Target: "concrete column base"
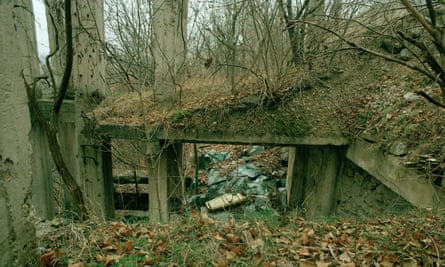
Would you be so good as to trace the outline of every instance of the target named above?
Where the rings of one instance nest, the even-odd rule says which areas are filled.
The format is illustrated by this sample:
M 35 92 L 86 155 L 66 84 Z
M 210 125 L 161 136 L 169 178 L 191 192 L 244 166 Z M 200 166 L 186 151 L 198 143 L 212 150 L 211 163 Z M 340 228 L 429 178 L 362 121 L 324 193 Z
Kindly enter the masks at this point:
M 146 146 L 147 160 L 149 168 L 149 214 L 150 220 L 157 222 L 165 222 L 169 220 L 169 213 L 176 207 L 182 203 L 184 183 L 182 177 L 182 144 L 178 143 L 170 144 L 165 142 L 153 141 L 147 143 Z
M 311 219 L 318 217 L 325 217 L 331 215 L 335 210 L 336 205 L 335 201 L 337 189 L 337 180 L 343 169 L 344 149 L 340 147 L 328 146 L 317 146 L 305 147 L 294 147 L 289 150 L 289 162 L 287 180 L 288 206 L 295 208 L 303 208 L 306 212 L 306 218 Z

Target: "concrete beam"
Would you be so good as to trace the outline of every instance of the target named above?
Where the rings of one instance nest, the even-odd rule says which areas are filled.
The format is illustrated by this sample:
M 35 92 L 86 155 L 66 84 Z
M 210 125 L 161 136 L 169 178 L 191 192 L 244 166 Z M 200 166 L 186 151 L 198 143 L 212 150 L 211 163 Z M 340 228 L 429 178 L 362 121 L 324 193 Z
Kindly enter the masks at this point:
M 340 135 L 325 137 L 320 137 L 312 135 L 296 137 L 269 135 L 251 135 L 247 136 L 229 132 L 222 133 L 202 132 L 197 132 L 192 129 L 169 129 L 163 132 L 161 128 L 147 134 L 144 126 L 136 125 L 101 124 L 100 124 L 99 128 L 102 133 L 112 138 L 127 139 L 147 139 L 148 137 L 162 140 L 167 140 L 188 143 L 205 143 L 228 144 L 244 144 L 267 145 L 283 146 L 302 145 L 322 145 L 343 146 L 349 143 L 348 139 Z

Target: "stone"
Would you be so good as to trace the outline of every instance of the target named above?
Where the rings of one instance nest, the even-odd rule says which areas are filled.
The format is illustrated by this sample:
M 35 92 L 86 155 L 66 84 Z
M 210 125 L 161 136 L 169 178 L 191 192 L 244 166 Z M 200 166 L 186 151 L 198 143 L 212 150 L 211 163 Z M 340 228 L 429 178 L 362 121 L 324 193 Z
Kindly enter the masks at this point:
M 393 155 L 398 156 L 403 156 L 407 154 L 408 152 L 408 148 L 406 143 L 401 141 L 397 141 L 393 143 L 392 143 L 388 152 Z
M 252 95 L 245 97 L 240 100 L 241 103 L 249 106 L 254 106 L 258 104 L 260 100 L 259 96 L 255 95 Z
M 402 60 L 407 61 L 411 59 L 412 55 L 412 53 L 406 48 L 402 49 L 399 54 L 399 55 Z
M 407 93 L 402 97 L 406 100 L 411 101 L 417 100 L 421 97 L 415 93 L 409 92 Z

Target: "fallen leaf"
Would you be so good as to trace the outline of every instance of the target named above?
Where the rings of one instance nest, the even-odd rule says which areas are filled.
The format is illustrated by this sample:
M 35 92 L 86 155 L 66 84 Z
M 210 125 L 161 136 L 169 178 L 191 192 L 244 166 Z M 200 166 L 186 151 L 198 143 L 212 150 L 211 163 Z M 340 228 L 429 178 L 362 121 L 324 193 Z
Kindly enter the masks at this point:
M 149 256 L 150 255 L 146 255 L 145 258 L 145 262 L 143 262 L 147 265 L 152 265 L 156 263 L 157 261 L 157 259 Z
M 332 263 L 328 262 L 320 261 L 316 261 L 316 266 L 319 267 L 327 267 Z
M 226 257 L 222 256 L 220 258 L 219 256 L 217 263 L 217 267 L 224 267 L 228 266 L 228 261 Z
M 301 261 L 300 263 L 300 267 L 316 267 L 318 266 L 314 263 L 307 261 Z
M 151 231 L 144 227 L 141 227 L 135 234 L 135 236 L 139 238 L 141 237 L 154 238 L 155 235 L 154 232 Z
M 217 232 L 215 232 L 213 236 L 215 240 L 220 241 L 224 241 L 225 239 Z
M 416 260 L 411 258 L 409 259 L 404 259 L 402 262 L 402 266 L 405 267 L 417 267 L 418 265 Z
M 137 250 L 136 254 L 139 255 L 146 255 L 151 254 L 147 251 L 143 250 Z
M 105 257 L 104 264 L 106 266 L 111 266 L 111 264 L 119 261 L 120 257 L 119 255 L 108 255 Z
M 297 251 L 298 255 L 302 256 L 306 256 L 307 257 L 312 256 L 312 255 L 309 250 L 305 248 L 302 248 Z
M 103 255 L 99 254 L 98 253 L 95 257 L 96 262 L 101 262 L 105 261 L 105 257 Z
M 42 255 L 41 256 L 40 261 L 40 265 L 41 267 L 50 266 L 52 261 L 54 260 L 56 256 L 56 252 L 52 250 Z
M 125 248 L 125 253 L 130 254 L 134 247 L 133 242 L 132 240 L 128 240 L 126 243 Z
M 231 243 L 241 243 L 242 239 L 241 237 L 232 233 L 228 233 L 226 236 L 226 240 Z
M 348 263 L 352 261 L 350 256 L 348 252 L 347 251 L 343 253 L 339 256 L 339 260 L 344 263 Z
M 228 250 L 236 255 L 242 255 L 243 253 L 243 248 L 240 246 L 228 244 L 226 244 L 225 243 L 224 248 Z

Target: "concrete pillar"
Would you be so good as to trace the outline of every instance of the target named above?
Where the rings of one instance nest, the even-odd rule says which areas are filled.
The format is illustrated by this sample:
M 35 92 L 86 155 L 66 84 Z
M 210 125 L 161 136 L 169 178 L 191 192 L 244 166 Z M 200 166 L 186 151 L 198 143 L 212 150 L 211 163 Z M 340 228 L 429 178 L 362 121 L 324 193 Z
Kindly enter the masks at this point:
M 82 146 L 82 152 L 83 158 L 80 163 L 83 171 L 83 191 L 85 196 L 86 204 L 89 210 L 91 218 L 103 220 L 114 218 L 114 202 L 112 168 L 112 161 L 110 140 L 104 137 L 103 139 L 92 139 L 90 143 Z
M 287 203 L 290 208 L 299 208 L 303 202 L 304 198 L 305 172 L 307 164 L 307 157 L 302 157 L 296 158 L 297 151 L 297 147 L 289 147 L 288 166 L 286 186 L 287 192 Z M 302 147 L 298 149 L 299 155 L 305 154 L 301 152 Z
M 33 150 L 31 144 L 31 123 L 27 97 L 23 79 L 21 73 L 31 82 L 37 67 L 34 31 L 32 16 L 32 6 L 30 0 L 17 0 L 15 1 L 0 1 L 0 66 L 0 131 L 0 266 L 38 266 L 39 262 L 34 224 L 29 220 L 32 201 L 31 187 L 33 178 L 32 159 Z
M 104 81 L 105 73 L 104 28 L 104 1 L 77 0 L 72 3 L 73 43 L 74 57 L 72 75 L 72 85 L 75 91 L 74 108 L 74 114 L 75 136 L 71 141 L 76 164 L 73 173 L 81 187 L 85 197 L 85 203 L 91 218 L 103 219 L 113 216 L 114 208 L 109 205 L 114 205 L 112 193 L 111 160 L 108 154 L 109 147 L 108 140 L 97 139 L 94 135 L 94 129 L 84 115 L 96 107 L 105 93 L 105 85 Z
M 335 203 L 337 188 L 337 180 L 343 169 L 344 150 L 342 147 L 328 146 L 307 146 L 305 147 L 298 147 L 291 149 L 289 165 L 289 171 L 287 179 L 288 200 L 291 207 L 300 207 L 306 210 L 306 217 L 310 219 L 321 217 L 329 216 L 335 211 L 336 203 Z
M 182 200 L 183 179 L 181 179 L 182 175 L 182 144 L 169 144 L 157 141 L 152 141 L 146 143 L 146 150 L 148 167 L 149 181 L 149 214 L 150 220 L 165 222 L 169 220 L 169 213 L 174 207 L 178 205 L 178 200 Z
M 153 7 L 154 12 L 153 17 L 153 55 L 155 62 L 155 96 L 160 100 L 173 98 L 175 100 L 176 85 L 180 83 L 183 77 L 185 65 L 184 64 L 186 53 L 187 26 L 188 0 L 153 0 Z
M 56 214 L 54 197 L 53 192 L 53 182 L 51 170 L 51 165 L 52 159 L 50 155 L 47 137 L 40 125 L 37 122 L 33 124 L 31 135 L 30 135 L 33 148 L 33 156 L 32 161 L 34 177 L 32 187 L 34 208 L 39 217 L 43 219 L 52 219 Z

